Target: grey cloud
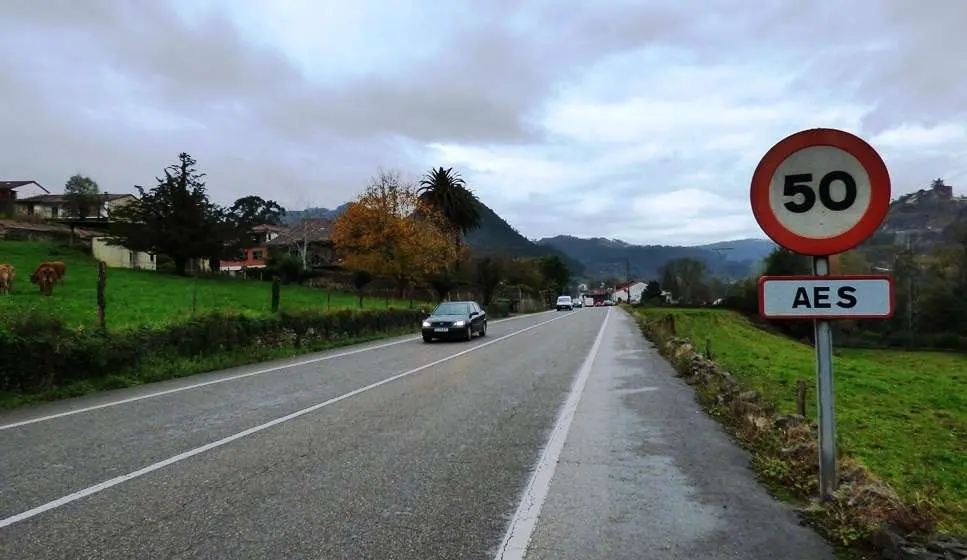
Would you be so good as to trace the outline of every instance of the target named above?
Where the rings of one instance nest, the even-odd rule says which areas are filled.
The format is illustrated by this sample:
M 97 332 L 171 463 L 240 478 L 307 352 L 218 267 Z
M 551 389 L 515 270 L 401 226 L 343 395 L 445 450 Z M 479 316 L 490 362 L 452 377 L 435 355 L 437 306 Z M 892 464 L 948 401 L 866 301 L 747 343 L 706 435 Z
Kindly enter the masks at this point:
M 0 52 L 0 78 L 4 85 L 0 108 L 6 126 L 21 132 L 4 140 L 4 173 L 27 173 L 56 188 L 74 171 L 90 172 L 109 190 L 129 190 L 134 183 L 148 184 L 182 149 L 193 153 L 209 176 L 210 189 L 223 200 L 254 190 L 276 196 L 291 205 L 299 201 L 333 205 L 354 195 L 377 166 L 406 167 L 413 149 L 406 140 L 524 143 L 538 138 L 523 116 L 545 100 L 558 81 L 602 56 L 668 36 L 685 21 L 685 14 L 647 7 L 564 7 L 551 1 L 521 9 L 517 3 L 487 5 L 489 10 L 476 10 L 456 25 L 453 43 L 436 58 L 414 67 L 391 68 L 342 87 L 312 83 L 282 54 L 248 44 L 224 18 L 208 17 L 186 22 L 167 2 L 54 0 L 50 2 L 12 0 L 0 7 L 0 31 L 8 38 L 6 50 Z
M 654 8 L 587 9 L 547 4 L 542 9 L 508 14 L 497 10 L 472 12 L 472 26 L 455 35 L 455 40 L 436 58 L 416 68 L 392 69 L 341 88 L 312 85 L 292 64 L 277 53 L 247 45 L 228 21 L 215 17 L 186 24 L 165 2 L 112 2 L 92 0 L 84 3 L 58 2 L 55 9 L 41 9 L 38 3 L 17 2 L 7 14 L 8 24 L 29 25 L 56 31 L 70 25 L 73 32 L 99 42 L 101 47 L 81 64 L 97 65 L 99 60 L 109 60 L 114 68 L 140 81 L 153 96 L 179 110 L 203 114 L 227 100 L 237 100 L 258 114 L 281 135 L 301 142 L 322 130 L 351 138 L 393 133 L 421 140 L 486 140 L 499 141 L 532 139 L 534 131 L 521 122 L 522 115 L 536 106 L 552 88 L 556 77 L 610 52 L 640 45 L 669 33 L 685 16 Z M 537 26 L 514 24 L 516 18 Z
M 877 64 L 868 66 L 869 75 L 862 83 L 862 91 L 879 101 L 876 108 L 865 123 L 875 132 L 900 119 L 931 124 L 961 120 L 967 110 L 967 83 L 962 79 L 967 73 L 967 37 L 963 32 L 963 25 L 967 18 L 967 3 L 957 0 L 939 0 L 921 5 L 904 2 L 886 2 L 885 15 L 890 25 L 888 34 L 883 37 L 892 41 L 892 47 L 881 54 Z
M 863 121 L 864 132 L 874 134 L 903 122 L 939 123 L 961 118 L 967 110 L 967 84 L 960 77 L 967 74 L 967 36 L 962 31 L 963 22 L 967 20 L 967 4 L 960 0 L 940 0 L 924 3 L 883 0 L 861 0 L 844 9 L 843 4 L 831 1 L 807 3 L 780 2 L 762 2 L 754 13 L 746 12 L 717 19 L 716 32 L 706 34 L 704 40 L 694 36 L 696 49 L 710 62 L 745 56 L 772 57 L 778 61 L 785 60 L 790 70 L 798 70 L 799 77 L 788 87 L 790 91 L 807 91 L 816 96 L 832 100 L 846 97 L 873 108 Z
M 461 142 L 476 141 L 518 142 L 537 139 L 537 133 L 521 118 L 542 103 L 560 78 L 605 54 L 648 43 L 665 35 L 682 22 L 678 15 L 655 9 L 624 9 L 621 14 L 602 9 L 592 14 L 556 8 L 552 14 L 549 7 L 532 14 L 504 13 L 498 9 L 474 18 L 473 26 L 457 34 L 457 40 L 440 56 L 420 66 L 361 80 L 345 90 L 321 93 L 312 89 L 297 89 L 283 102 L 263 106 L 270 122 L 281 128 L 306 134 L 317 128 L 332 127 L 350 136 L 394 132 L 422 140 Z M 518 15 L 532 25 L 511 25 Z M 296 115 L 288 107 L 303 107 L 307 112 Z
M 297 149 L 284 149 L 271 139 L 253 133 L 247 124 L 226 122 L 213 129 L 203 125 L 199 128 L 148 131 L 111 112 L 89 114 L 76 104 L 51 102 L 35 88 L 26 86 L 19 77 L 22 67 L 0 57 L 0 119 L 6 131 L 0 145 L 0 173 L 5 179 L 18 178 L 35 179 L 56 193 L 71 174 L 80 173 L 91 175 L 108 192 L 132 192 L 135 184 L 152 186 L 164 167 L 174 162 L 179 151 L 187 151 L 195 156 L 202 171 L 206 172 L 209 190 L 216 199 L 224 203 L 254 192 L 277 199 L 289 208 L 297 208 L 304 204 L 333 206 L 352 198 L 378 166 L 404 167 L 407 163 L 404 150 L 392 140 L 349 141 L 334 137 L 324 138 L 319 144 L 304 145 Z

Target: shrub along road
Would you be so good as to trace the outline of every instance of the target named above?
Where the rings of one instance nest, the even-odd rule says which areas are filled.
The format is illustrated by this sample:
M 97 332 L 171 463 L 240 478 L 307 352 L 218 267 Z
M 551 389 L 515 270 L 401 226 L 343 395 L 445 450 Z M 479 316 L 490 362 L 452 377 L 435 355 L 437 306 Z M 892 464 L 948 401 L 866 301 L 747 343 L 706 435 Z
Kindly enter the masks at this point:
M 467 343 L 424 344 L 409 338 L 367 345 L 367 351 L 342 350 L 30 408 L 0 415 L 0 490 L 0 557 L 21 558 L 495 558 L 518 558 L 530 538 L 529 558 L 832 558 L 829 547 L 755 483 L 744 456 L 713 421 L 700 411 L 690 392 L 639 333 L 623 310 L 588 309 L 567 313 L 545 313 L 492 323 L 486 338 Z

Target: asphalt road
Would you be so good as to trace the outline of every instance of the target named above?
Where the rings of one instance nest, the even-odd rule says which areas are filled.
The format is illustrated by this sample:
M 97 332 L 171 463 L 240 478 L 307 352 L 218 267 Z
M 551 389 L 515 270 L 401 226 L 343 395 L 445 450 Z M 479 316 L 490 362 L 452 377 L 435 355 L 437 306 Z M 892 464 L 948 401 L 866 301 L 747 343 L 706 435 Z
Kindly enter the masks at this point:
M 54 403 L 0 415 L 0 559 L 243 558 L 515 559 L 526 558 L 667 558 L 832 559 L 829 547 L 755 483 L 743 453 L 698 408 L 690 394 L 620 309 L 587 309 L 566 313 L 553 312 L 490 323 L 486 339 L 426 345 L 411 337 Z

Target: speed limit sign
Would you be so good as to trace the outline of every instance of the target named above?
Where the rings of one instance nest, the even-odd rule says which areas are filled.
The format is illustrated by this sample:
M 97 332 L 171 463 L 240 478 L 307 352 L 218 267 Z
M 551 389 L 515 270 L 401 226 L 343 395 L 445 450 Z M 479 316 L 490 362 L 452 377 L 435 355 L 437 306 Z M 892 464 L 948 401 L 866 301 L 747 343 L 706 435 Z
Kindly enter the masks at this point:
M 798 132 L 780 141 L 768 151 L 759 163 L 753 175 L 750 195 L 753 214 L 764 232 L 776 243 L 794 252 L 814 256 L 828 256 L 846 251 L 859 245 L 876 231 L 888 212 L 891 195 L 890 177 L 885 164 L 875 149 L 859 137 L 841 130 L 819 128 Z

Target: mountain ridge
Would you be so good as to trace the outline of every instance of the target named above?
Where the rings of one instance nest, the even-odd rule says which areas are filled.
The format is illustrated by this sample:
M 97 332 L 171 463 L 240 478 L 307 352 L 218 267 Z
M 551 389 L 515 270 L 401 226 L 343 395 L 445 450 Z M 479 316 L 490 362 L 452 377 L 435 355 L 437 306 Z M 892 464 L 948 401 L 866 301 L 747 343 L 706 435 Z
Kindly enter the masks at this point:
M 527 238 L 484 203 L 480 202 L 481 223 L 479 228 L 465 235 L 469 247 L 480 255 L 506 255 L 516 257 L 539 257 L 558 254 L 565 262 L 575 278 L 601 279 L 611 277 L 624 278 L 629 270 L 633 276 L 640 278 L 657 278 L 660 267 L 670 260 L 686 257 L 696 258 L 706 261 L 711 272 L 729 277 L 742 277 L 775 246 L 770 240 L 750 238 L 692 246 L 662 245 L 638 245 L 621 240 L 602 237 L 582 238 L 566 235 L 533 239 Z M 322 207 L 286 212 L 282 223 L 292 225 L 305 217 L 336 219 L 346 210 L 348 202 L 331 209 Z M 603 262 L 600 256 L 602 252 L 607 255 Z
M 681 258 L 691 258 L 704 261 L 710 273 L 717 276 L 736 279 L 745 277 L 752 273 L 760 261 L 776 246 L 771 240 L 751 238 L 692 246 L 654 245 L 637 245 L 618 240 L 600 237 L 592 238 L 581 238 L 566 234 L 540 239 L 538 243 L 556 248 L 585 265 L 586 276 L 593 278 L 624 278 L 628 275 L 643 279 L 658 279 L 661 274 L 661 268 L 669 261 Z

